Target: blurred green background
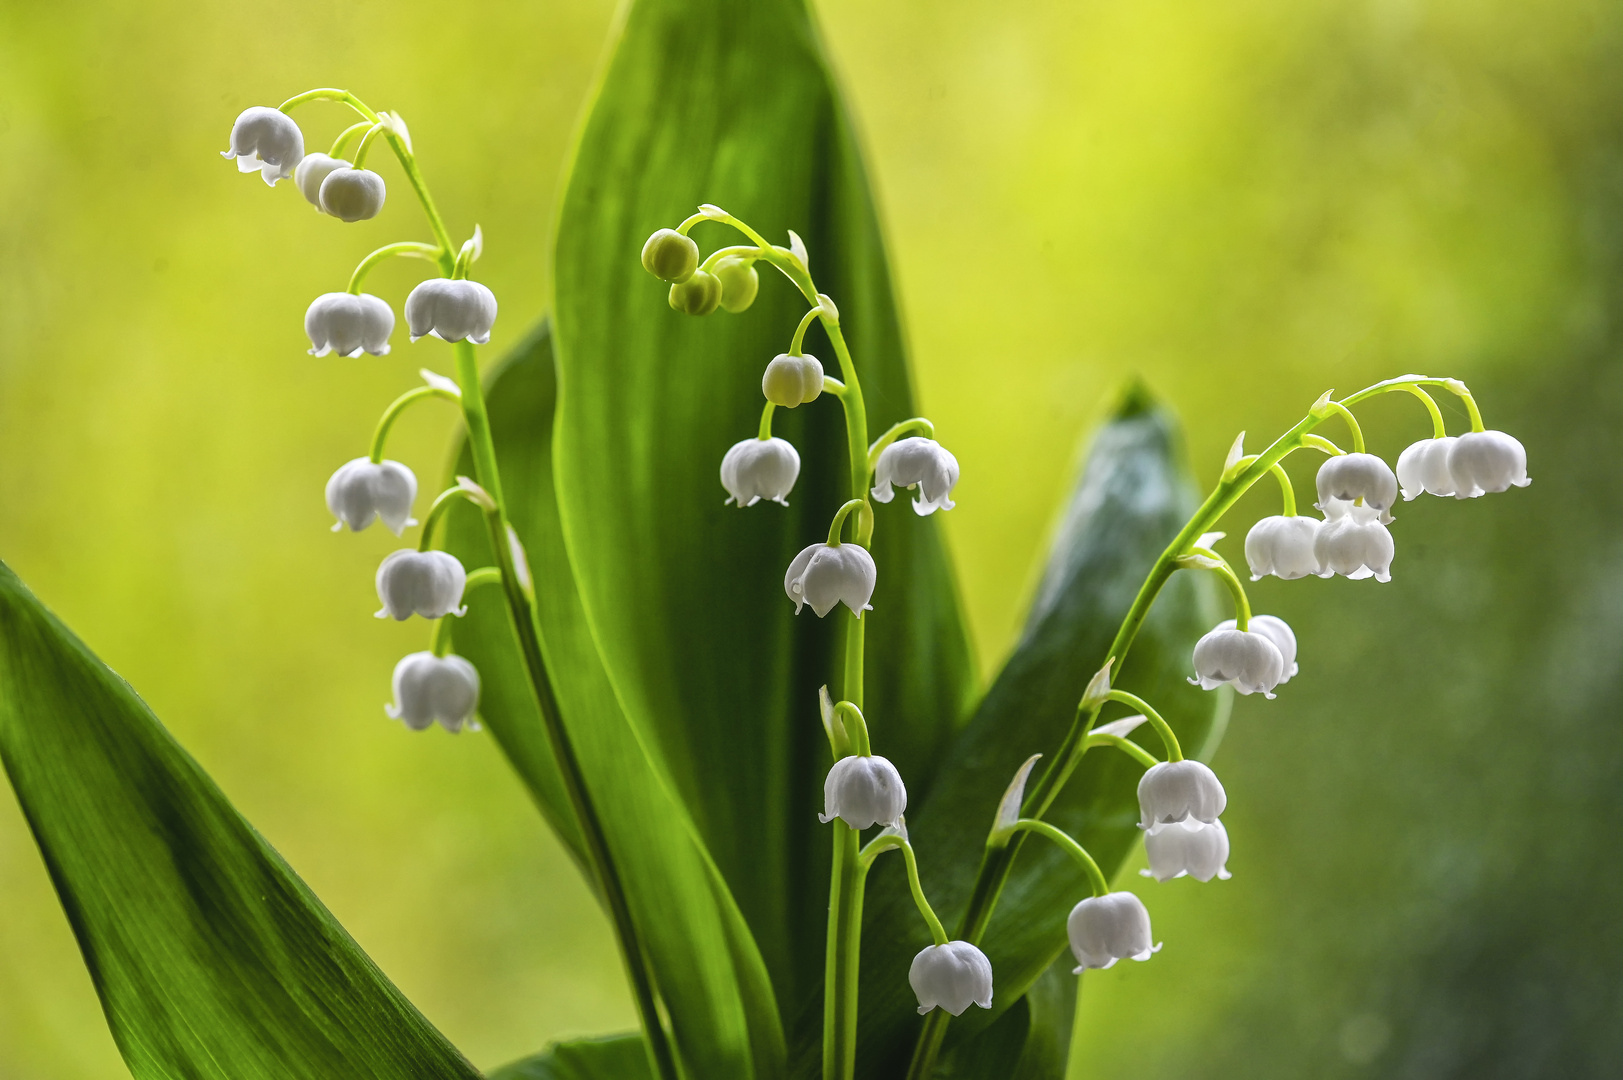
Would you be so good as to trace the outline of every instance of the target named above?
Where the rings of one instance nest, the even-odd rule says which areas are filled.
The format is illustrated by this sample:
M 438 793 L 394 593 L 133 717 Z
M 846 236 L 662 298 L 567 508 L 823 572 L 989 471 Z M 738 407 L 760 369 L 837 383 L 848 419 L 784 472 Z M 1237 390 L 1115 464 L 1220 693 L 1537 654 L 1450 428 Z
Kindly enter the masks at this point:
M 1183 416 L 1199 479 L 1210 483 L 1237 429 L 1259 446 L 1319 395 L 1413 369 L 1470 380 L 1492 425 L 1518 433 L 1529 449 L 1533 487 L 1467 503 L 1428 499 L 1400 508 L 1394 582 L 1261 582 L 1253 602 L 1296 626 L 1303 672 L 1274 702 L 1240 700 L 1216 764 L 1231 794 L 1232 882 L 1143 884 L 1163 953 L 1087 979 L 1087 1038 L 1102 1077 L 1611 1076 L 1623 1054 L 1623 879 L 1615 860 L 1623 817 L 1623 553 L 1617 533 L 1623 220 L 1623 8 L 1590 0 L 1222 0 L 1037 0 L 1014 7 L 970 0 L 822 0 L 818 10 L 870 151 L 926 409 L 965 467 L 948 528 L 984 670 L 1010 645 L 1080 442 L 1129 377 L 1141 376 Z M 406 993 L 480 1066 L 499 1064 L 561 1036 L 629 1028 L 633 1018 L 605 923 L 486 736 L 408 735 L 382 716 L 392 662 L 424 641 L 420 625 L 375 622 L 371 575 L 390 535 L 330 536 L 320 488 L 335 465 L 362 453 L 376 412 L 425 365 L 447 371 L 450 353 L 435 340 L 356 360 L 306 357 L 300 315 L 375 245 L 423 232 L 390 162 L 391 206 L 377 221 L 346 227 L 312 213 L 287 183 L 271 192 L 217 157 L 236 112 L 317 85 L 346 85 L 405 116 L 453 233 L 486 230 L 482 273 L 503 303 L 490 355 L 518 340 L 545 308 L 555 200 L 572 133 L 615 18 L 607 1 L 196 5 L 159 2 L 0 5 L 0 554 L 154 709 Z M 0 798 L 0 1077 L 61 1080 L 125 1075 L 34 845 L 10 795 Z M 431 485 L 445 462 L 452 416 L 426 407 L 403 420 L 391 450 Z M 1414 401 L 1385 399 L 1366 409 L 1372 448 L 1389 458 L 1429 429 Z M 337 106 L 310 106 L 299 118 L 315 148 L 347 121 Z M 1259 489 L 1231 518 L 1228 553 L 1276 497 Z M 399 303 L 418 268 L 380 269 L 368 287 Z

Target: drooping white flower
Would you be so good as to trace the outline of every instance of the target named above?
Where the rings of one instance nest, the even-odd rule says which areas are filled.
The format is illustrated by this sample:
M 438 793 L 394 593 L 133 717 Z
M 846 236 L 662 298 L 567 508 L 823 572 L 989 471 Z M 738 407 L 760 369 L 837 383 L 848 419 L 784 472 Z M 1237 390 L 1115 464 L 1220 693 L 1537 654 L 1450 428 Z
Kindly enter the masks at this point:
M 909 981 L 919 1001 L 918 1013 L 925 1014 L 938 1007 L 954 1016 L 961 1015 L 971 1004 L 990 1009 L 993 997 L 993 974 L 989 960 L 981 950 L 967 941 L 955 940 L 942 945 L 930 945 L 917 954 L 910 968 Z
M 1449 454 L 1458 439 L 1451 436 L 1416 441 L 1402 452 L 1398 460 L 1396 471 L 1405 501 L 1411 501 L 1423 493 L 1445 496 L 1455 494 L 1456 486 L 1448 465 Z
M 892 486 L 918 489 L 919 495 L 913 502 L 914 510 L 921 516 L 926 516 L 938 509 L 951 510 L 955 505 L 949 496 L 961 473 L 956 457 L 934 440 L 921 437 L 911 437 L 894 442 L 882 451 L 876 464 L 874 486 L 871 493 L 876 502 L 889 503 L 894 497 Z
M 420 732 L 437 720 L 448 732 L 457 733 L 470 721 L 478 703 L 480 692 L 480 678 L 472 663 L 459 656 L 436 657 L 432 652 L 424 651 L 407 655 L 396 665 L 393 675 L 394 704 L 386 706 L 386 713 L 392 718 L 402 720 L 408 728 Z
M 383 607 L 376 615 L 380 618 L 391 617 L 397 620 L 404 620 L 415 614 L 425 618 L 439 618 L 449 614 L 464 615 L 467 608 L 460 606 L 466 583 L 466 574 L 461 562 L 448 553 L 434 550 L 423 552 L 404 548 L 392 553 L 383 560 L 376 574 L 376 588 Z
M 1327 513 L 1330 499 L 1354 501 L 1363 499 L 1363 504 L 1378 511 L 1383 523 L 1391 523 L 1390 509 L 1398 499 L 1398 481 L 1391 468 L 1378 456 L 1365 453 L 1351 453 L 1328 458 L 1317 473 L 1318 508 Z
M 1215 821 L 1226 807 L 1226 794 L 1214 772 L 1200 761 L 1187 760 L 1159 762 L 1147 769 L 1136 788 L 1141 811 L 1140 829 L 1153 832 L 1168 824 L 1192 818 L 1203 823 Z
M 778 354 L 768 365 L 763 375 L 762 388 L 766 399 L 781 407 L 793 408 L 816 399 L 823 392 L 824 374 L 821 363 L 811 354 L 793 355 Z
M 1260 692 L 1270 699 L 1274 697 L 1273 690 L 1283 678 L 1284 662 L 1280 650 L 1268 636 L 1256 630 L 1241 631 L 1232 627 L 1219 627 L 1207 633 L 1195 645 L 1193 661 L 1197 676 L 1189 681 L 1209 691 L 1225 683 L 1232 684 L 1241 695 Z
M 382 176 L 370 170 L 345 166 L 331 170 L 320 183 L 318 191 L 319 206 L 326 213 L 346 222 L 354 222 L 373 218 L 381 211 L 386 199 L 386 186 Z
M 1277 685 L 1283 685 L 1298 673 L 1297 654 L 1297 643 L 1294 633 L 1285 621 L 1272 615 L 1253 615 L 1248 622 L 1248 628 L 1269 638 L 1280 651 L 1283 663 L 1282 674 Z M 1229 619 L 1219 624 L 1217 629 L 1233 629 L 1238 625 L 1235 619 Z
M 346 525 L 353 531 L 362 531 L 378 518 L 398 537 L 406 527 L 417 523 L 411 516 L 411 508 L 417 492 L 417 481 L 412 471 L 401 463 L 387 460 L 375 463 L 365 456 L 348 462 L 339 468 L 328 481 L 325 491 L 326 505 L 338 520 L 334 527 L 334 532 Z
M 845 543 L 835 547 L 822 542 L 805 547 L 790 564 L 785 577 L 785 590 L 790 599 L 795 601 L 797 615 L 804 604 L 809 604 L 819 617 L 823 617 L 842 600 L 859 619 L 863 610 L 871 610 L 870 600 L 876 584 L 876 568 L 869 551 L 854 543 Z
M 466 338 L 476 344 L 487 344 L 497 312 L 497 301 L 490 289 L 476 281 L 436 278 L 423 281 L 409 293 L 405 306 L 405 315 L 412 341 L 431 334 L 448 342 L 457 342 Z
M 838 817 L 853 829 L 867 829 L 875 824 L 894 825 L 906 810 L 906 789 L 898 771 L 889 760 L 881 756 L 852 755 L 836 761 L 826 777 L 824 787 L 824 811 L 818 819 L 825 824 Z
M 391 350 L 388 341 L 395 324 L 394 312 L 387 302 L 374 295 L 335 292 L 319 295 L 307 309 L 303 325 L 312 345 L 309 355 L 322 356 L 332 351 L 343 357 L 355 357 L 364 351 L 374 355 L 386 355 Z
M 752 506 L 763 497 L 787 506 L 786 497 L 798 478 L 800 458 L 794 447 L 783 439 L 773 437 L 766 439 L 752 438 L 736 443 L 725 453 L 720 469 L 721 483 L 729 494 L 726 504 L 736 503 L 740 507 Z
M 1270 573 L 1287 581 L 1319 573 L 1319 565 L 1314 546 L 1320 523 L 1317 519 L 1303 516 L 1271 516 L 1260 519 L 1248 532 L 1245 542 L 1245 554 L 1255 582 Z
M 264 106 L 254 106 L 244 111 L 236 118 L 231 131 L 229 149 L 221 153 L 227 159 L 235 158 L 240 172 L 259 171 L 267 184 L 274 186 L 277 181 L 291 177 L 304 156 L 304 142 L 301 131 L 291 117 L 277 109 Z
M 348 160 L 332 157 L 324 153 L 314 152 L 305 155 L 295 170 L 293 178 L 302 195 L 318 210 L 324 212 L 320 200 L 321 185 L 328 175 L 337 170 L 353 167 Z
M 1161 882 L 1188 875 L 1203 883 L 1215 877 L 1225 881 L 1232 876 L 1225 867 L 1230 848 L 1228 836 L 1221 821 L 1206 823 L 1190 817 L 1182 822 L 1165 825 L 1145 835 L 1145 846 L 1150 868 L 1140 872 Z
M 1128 892 L 1111 892 L 1103 896 L 1084 899 L 1074 907 L 1067 920 L 1067 931 L 1072 951 L 1078 963 L 1073 973 L 1079 974 L 1089 969 L 1107 969 L 1120 959 L 1146 960 L 1161 948 L 1160 943 L 1153 943 L 1149 916 L 1147 910 L 1137 896 Z
M 1501 431 L 1471 432 L 1458 437 L 1448 456 L 1448 468 L 1457 483 L 1456 498 L 1472 498 L 1488 493 L 1502 492 L 1513 486 L 1524 487 L 1529 485 L 1525 449 L 1517 439 Z
M 1373 577 L 1380 582 L 1390 581 L 1390 566 L 1395 554 L 1395 545 L 1390 533 L 1373 508 L 1355 506 L 1338 499 L 1327 502 L 1327 518 L 1320 526 L 1315 542 L 1315 553 L 1320 563 L 1319 575 L 1324 578 L 1339 574 L 1355 580 Z

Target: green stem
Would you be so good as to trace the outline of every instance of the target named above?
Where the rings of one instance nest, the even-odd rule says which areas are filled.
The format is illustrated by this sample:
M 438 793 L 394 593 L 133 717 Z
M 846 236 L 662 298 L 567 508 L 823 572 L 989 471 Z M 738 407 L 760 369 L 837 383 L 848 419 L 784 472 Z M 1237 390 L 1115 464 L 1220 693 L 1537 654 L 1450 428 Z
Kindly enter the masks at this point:
M 379 135 L 385 133 L 387 129 L 384 123 L 380 122 L 371 126 L 363 137 L 357 149 L 352 168 L 359 170 L 364 168 L 365 162 L 372 146 Z
M 1141 713 L 1156 731 L 1166 750 L 1168 761 L 1182 761 L 1183 756 L 1179 742 L 1171 728 L 1155 709 L 1142 699 L 1126 691 L 1114 689 L 1109 693 L 1109 700 L 1125 704 Z
M 764 406 L 759 426 L 757 438 L 762 441 L 769 440 L 772 436 L 772 420 L 775 408 L 775 404 L 769 400 Z
M 1472 432 L 1479 433 L 1485 430 L 1485 426 L 1478 408 L 1471 393 L 1462 381 L 1453 379 L 1443 380 L 1425 380 L 1425 384 L 1439 384 L 1457 396 L 1464 402 L 1469 415 Z
M 839 1080 L 853 1076 L 855 1057 L 855 1003 L 857 992 L 855 976 L 859 961 L 861 911 L 865 882 L 859 863 L 859 833 L 837 818 L 833 821 L 834 847 L 825 958 L 825 988 L 822 1069 L 824 1080 Z
M 482 509 L 486 508 L 490 502 L 490 496 L 476 486 L 467 486 L 462 482 L 467 479 L 460 476 L 458 485 L 444 490 L 434 499 L 422 525 L 419 544 L 419 551 L 424 552 L 430 550 L 434 529 L 452 504 L 459 499 L 469 500 Z
M 1212 565 L 1208 562 L 1203 562 L 1190 568 L 1205 569 L 1217 574 L 1231 594 L 1235 607 L 1236 629 L 1247 632 L 1251 615 L 1251 609 L 1242 583 L 1231 567 L 1215 553 L 1208 550 L 1199 552 L 1208 560 L 1215 560 L 1218 565 Z
M 460 396 L 435 386 L 424 386 L 415 388 L 403 394 L 390 404 L 381 417 L 375 429 L 369 453 L 370 459 L 374 464 L 382 463 L 387 436 L 396 420 L 407 407 L 417 401 L 430 397 L 438 397 L 455 402 L 460 402 Z
M 859 871 L 865 875 L 879 855 L 888 850 L 899 849 L 903 852 L 906 864 L 909 885 L 916 908 L 929 929 L 934 944 L 938 946 L 948 944 L 950 940 L 943 926 L 924 894 L 918 872 L 916 857 L 911 845 L 904 833 L 887 831 L 876 838 L 860 851 Z
M 802 318 L 793 335 L 788 352 L 789 356 L 801 356 L 803 343 L 805 334 L 812 322 L 816 320 L 820 313 L 819 308 L 814 306 Z
M 859 756 L 871 756 L 871 745 L 865 719 L 860 709 L 850 701 L 842 700 L 836 704 L 835 711 L 846 731 L 852 746 L 852 752 Z
M 907 432 L 917 430 L 926 438 L 934 439 L 934 428 L 932 422 L 922 416 L 901 421 L 894 425 L 873 442 L 867 451 L 868 469 L 870 474 L 875 470 L 879 456 L 891 445 Z
M 1098 732 L 1092 732 L 1086 737 L 1085 744 L 1086 749 L 1108 746 L 1122 751 L 1146 768 L 1159 764 L 1159 760 L 1142 747 L 1128 739 L 1118 735 Z
M 1275 476 L 1281 489 L 1282 499 L 1282 515 L 1286 517 L 1296 516 L 1297 505 L 1292 484 L 1282 465 L 1277 462 L 1271 466 L 1269 471 Z
M 311 101 L 322 100 L 337 101 L 348 105 L 370 123 L 376 123 L 379 117 L 356 96 L 345 90 L 333 88 L 317 88 L 295 96 L 285 101 L 278 107 L 281 112 L 288 113 L 297 106 Z
M 1330 456 L 1343 456 L 1347 453 L 1329 439 L 1313 434 L 1304 434 L 1302 438 L 1302 446 L 1317 449 Z
M 1076 841 L 1065 832 L 1046 822 L 1038 819 L 1023 818 L 1012 824 L 1011 829 L 1017 831 L 1028 831 L 1043 836 L 1056 844 L 1081 866 L 1088 878 L 1094 897 L 1102 896 L 1109 892 L 1108 881 L 1091 855 Z
M 844 503 L 836 513 L 828 530 L 827 547 L 837 547 L 842 546 L 840 536 L 846 519 L 854 511 L 859 512 L 858 525 L 854 531 L 860 531 L 861 525 L 861 519 L 860 512 L 865 509 L 866 503 L 861 498 L 855 498 Z
M 434 245 L 418 242 L 397 242 L 380 248 L 367 255 L 356 267 L 347 286 L 347 292 L 358 295 L 364 279 L 375 266 L 391 257 L 397 256 L 421 258 L 438 262 L 438 249 Z
M 1446 425 L 1442 414 L 1435 400 L 1422 387 L 1410 385 L 1404 388 L 1420 400 L 1427 410 L 1433 425 L 1433 438 L 1446 438 Z
M 654 986 L 624 886 L 608 846 L 607 838 L 585 780 L 580 762 L 563 720 L 545 658 L 535 608 L 519 581 L 509 541 L 499 471 L 479 376 L 475 345 L 465 340 L 454 345 L 464 418 L 477 480 L 496 503 L 485 515 L 513 626 L 552 754 L 613 923 L 646 1040 L 655 1076 L 662 1080 L 680 1080 L 669 1038 L 659 1015 Z
M 1070 1042 L 1063 1080 L 1083 1080 L 1089 1063 L 1081 1038 L 1083 1014 L 1082 981 L 1083 975 L 1077 974 L 1076 998 Z
M 335 140 L 329 152 L 328 156 L 336 159 L 340 159 L 345 148 L 349 141 L 357 135 L 364 132 L 373 126 L 371 121 L 363 120 L 343 130 Z
M 452 625 L 456 617 L 448 615 L 435 620 L 431 638 L 431 651 L 435 657 L 444 657 L 450 652 L 452 641 Z M 472 592 L 481 586 L 502 583 L 501 571 L 495 567 L 481 567 L 467 574 L 463 595 L 464 599 Z
M 1324 407 L 1341 415 L 1350 429 L 1354 453 L 1365 453 L 1365 444 L 1361 429 L 1354 415 L 1346 405 L 1333 400 L 1327 400 Z

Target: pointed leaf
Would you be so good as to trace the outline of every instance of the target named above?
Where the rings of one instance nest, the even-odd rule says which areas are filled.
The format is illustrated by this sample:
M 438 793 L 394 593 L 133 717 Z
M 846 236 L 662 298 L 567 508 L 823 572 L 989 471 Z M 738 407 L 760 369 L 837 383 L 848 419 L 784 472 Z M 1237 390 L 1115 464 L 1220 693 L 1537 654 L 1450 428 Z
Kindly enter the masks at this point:
M 640 1033 L 562 1042 L 537 1055 L 509 1064 L 489 1074 L 488 1080 L 649 1080 L 651 1075 L 643 1039 Z
M 648 236 L 712 200 L 771 236 L 803 237 L 818 286 L 836 301 L 866 397 L 871 436 L 915 412 L 897 313 L 871 199 L 849 125 L 803 0 L 635 0 L 580 145 L 560 217 L 555 280 L 560 369 L 559 501 L 586 611 L 627 714 L 656 744 L 766 955 L 786 1015 L 811 1007 L 822 977 L 828 838 L 813 816 L 828 760 L 819 728 L 818 686 L 842 691 L 834 661 L 847 616 L 796 615 L 781 582 L 795 553 L 824 536 L 835 509 L 852 494 L 841 410 L 833 396 L 776 415 L 776 432 L 798 448 L 804 467 L 786 508 L 765 502 L 747 510 L 726 507 L 716 471 L 728 446 L 755 434 L 763 405 L 760 376 L 773 355 L 784 352 L 807 303 L 778 273 L 764 266 L 757 300 L 746 312 L 694 318 L 670 310 L 666 285 L 644 272 L 637 255 Z M 924 786 L 973 693 L 973 668 L 937 523 L 899 502 L 880 509 L 872 548 L 879 575 L 869 632 L 865 702 L 877 750 L 898 764 L 910 785 Z M 745 241 L 729 228 L 706 220 L 692 230 L 703 251 Z M 812 328 L 805 348 L 837 369 L 821 328 Z
M 8 568 L 0 564 L 0 755 L 91 971 L 117 1044 L 135 1077 L 235 1080 L 328 1080 L 339 1075 L 414 1080 L 426 1076 L 477 1080 L 478 1073 L 384 977 L 295 874 L 239 814 L 132 691 L 39 603 Z

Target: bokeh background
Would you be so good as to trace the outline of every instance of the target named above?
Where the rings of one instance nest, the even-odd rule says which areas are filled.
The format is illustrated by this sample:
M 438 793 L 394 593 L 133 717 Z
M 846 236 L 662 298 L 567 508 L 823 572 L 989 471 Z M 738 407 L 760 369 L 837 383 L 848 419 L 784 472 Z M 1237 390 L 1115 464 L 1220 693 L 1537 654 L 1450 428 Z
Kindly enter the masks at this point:
M 1260 446 L 1318 396 L 1412 369 L 1467 378 L 1495 425 L 1527 443 L 1534 486 L 1466 504 L 1428 498 L 1400 509 L 1393 582 L 1261 582 L 1253 602 L 1296 626 L 1303 672 L 1274 702 L 1239 701 L 1217 762 L 1231 796 L 1232 882 L 1141 886 L 1167 948 L 1152 961 L 1088 977 L 1085 1037 L 1095 1077 L 1602 1077 L 1623 1060 L 1623 879 L 1616 859 L 1623 820 L 1623 542 L 1619 536 L 1623 209 L 1623 8 L 1593 0 L 1066 0 L 819 0 L 819 13 L 864 134 L 890 237 L 924 405 L 966 468 L 948 526 L 984 671 L 1010 646 L 1079 446 L 1128 378 L 1140 376 L 1183 417 L 1197 476 L 1209 484 L 1238 429 Z M 561 1036 L 626 1029 L 633 1020 L 605 923 L 486 736 L 407 735 L 381 714 L 393 660 L 421 644 L 421 626 L 373 621 L 372 573 L 391 536 L 330 536 L 320 488 L 335 465 L 360 454 L 382 404 L 449 353 L 434 340 L 355 360 L 306 357 L 299 316 L 371 247 L 420 232 L 401 186 L 379 220 L 347 227 L 315 215 L 286 183 L 272 192 L 217 157 L 236 112 L 317 85 L 343 84 L 406 116 L 453 232 L 486 231 L 482 274 L 503 300 L 494 344 L 513 344 L 545 309 L 555 201 L 573 131 L 615 20 L 607 0 L 193 4 L 10 1 L 0 17 L 0 555 L 144 697 L 405 992 L 481 1066 L 497 1065 Z M 16 802 L 0 795 L 0 1075 L 18 1080 L 85 1080 L 126 1075 Z M 431 483 L 447 457 L 452 417 L 426 406 L 401 422 L 392 451 Z M 1407 398 L 1365 410 L 1372 448 L 1390 458 L 1429 429 Z M 337 106 L 312 106 L 299 117 L 315 146 L 345 122 Z M 371 288 L 399 301 L 417 270 L 407 263 L 377 271 Z M 1228 551 L 1276 496 L 1259 488 L 1234 515 Z

